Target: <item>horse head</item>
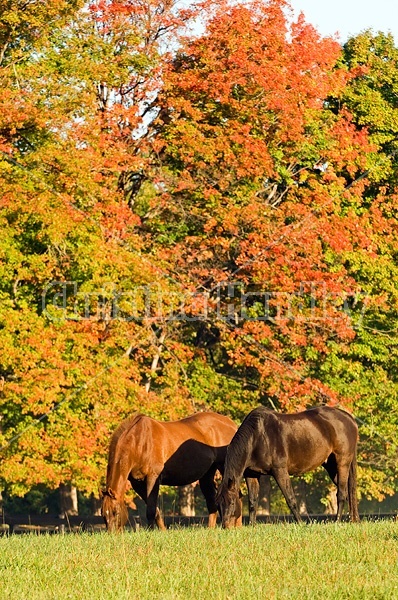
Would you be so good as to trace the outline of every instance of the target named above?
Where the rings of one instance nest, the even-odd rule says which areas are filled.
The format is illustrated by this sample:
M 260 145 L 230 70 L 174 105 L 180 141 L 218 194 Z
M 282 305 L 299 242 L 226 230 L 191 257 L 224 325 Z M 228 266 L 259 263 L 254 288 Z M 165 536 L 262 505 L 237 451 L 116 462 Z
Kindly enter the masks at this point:
M 242 506 L 239 487 L 234 480 L 229 479 L 223 481 L 217 493 L 216 502 L 218 504 L 221 516 L 223 529 L 224 528 L 228 529 L 236 526 L 242 514 Z
M 101 514 L 105 521 L 106 527 L 108 531 L 121 531 L 126 523 L 128 518 L 127 508 L 123 500 L 117 499 L 115 492 L 110 488 L 102 491 L 102 499 Z

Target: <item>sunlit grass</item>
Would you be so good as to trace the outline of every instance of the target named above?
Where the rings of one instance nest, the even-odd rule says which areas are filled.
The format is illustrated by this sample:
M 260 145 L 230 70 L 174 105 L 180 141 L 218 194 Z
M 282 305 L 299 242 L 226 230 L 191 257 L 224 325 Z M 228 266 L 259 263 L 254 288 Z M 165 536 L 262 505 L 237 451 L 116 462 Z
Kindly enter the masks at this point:
M 48 536 L 14 536 L 0 539 L 0 597 L 32 600 L 73 598 L 86 599 L 212 599 L 295 598 L 300 599 L 398 599 L 398 525 L 395 521 L 358 524 L 324 524 L 302 525 L 289 524 L 261 525 L 228 531 L 197 528 L 152 532 L 143 530 L 120 535 L 98 534 L 72 534 Z

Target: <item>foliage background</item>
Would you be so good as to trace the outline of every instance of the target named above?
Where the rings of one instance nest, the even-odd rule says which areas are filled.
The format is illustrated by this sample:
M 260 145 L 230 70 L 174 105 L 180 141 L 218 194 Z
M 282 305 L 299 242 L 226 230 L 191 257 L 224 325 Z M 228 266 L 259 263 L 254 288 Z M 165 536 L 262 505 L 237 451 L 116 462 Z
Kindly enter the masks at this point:
M 243 3 L 205 0 L 182 8 L 172 0 L 73 2 L 50 0 L 41 3 L 1 0 L 0 5 L 0 168 L 1 182 L 0 297 L 0 447 L 0 486 L 9 496 L 70 483 L 86 494 L 96 493 L 105 473 L 107 444 L 114 427 L 135 409 L 160 419 L 176 419 L 198 410 L 215 410 L 232 416 L 238 422 L 259 402 L 286 412 L 321 403 L 338 404 L 356 415 L 360 428 L 360 486 L 363 497 L 381 499 L 397 490 L 397 207 L 398 53 L 391 36 L 367 31 L 341 46 L 333 39 L 321 37 L 302 15 L 294 22 L 288 3 L 281 0 Z

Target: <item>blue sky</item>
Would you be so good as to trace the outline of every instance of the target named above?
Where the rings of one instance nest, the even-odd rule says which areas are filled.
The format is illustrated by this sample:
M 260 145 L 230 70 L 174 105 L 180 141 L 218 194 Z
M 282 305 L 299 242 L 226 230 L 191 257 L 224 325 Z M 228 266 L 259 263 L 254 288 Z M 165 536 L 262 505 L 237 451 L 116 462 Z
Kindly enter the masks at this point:
M 396 45 L 398 45 L 398 0 L 289 0 L 297 15 L 301 11 L 305 14 L 307 22 L 311 23 L 323 35 L 333 35 L 338 31 L 340 36 L 339 42 L 344 43 L 348 37 L 358 34 L 363 30 L 370 28 L 376 31 L 391 32 L 394 36 Z

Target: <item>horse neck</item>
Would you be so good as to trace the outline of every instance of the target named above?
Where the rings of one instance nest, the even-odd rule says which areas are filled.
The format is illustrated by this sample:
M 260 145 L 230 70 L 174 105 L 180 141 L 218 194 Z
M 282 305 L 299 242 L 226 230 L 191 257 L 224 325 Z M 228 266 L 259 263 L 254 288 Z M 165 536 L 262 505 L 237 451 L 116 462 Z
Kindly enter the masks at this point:
M 127 465 L 127 457 L 115 454 L 115 456 L 109 459 L 107 471 L 107 488 L 112 490 L 117 498 L 121 500 L 124 496 L 129 472 Z
M 250 449 L 252 446 L 252 436 L 246 434 L 249 432 L 238 430 L 234 437 L 233 441 L 228 448 L 225 465 L 224 476 L 225 481 L 231 480 L 239 484 L 245 471 L 250 453 Z

